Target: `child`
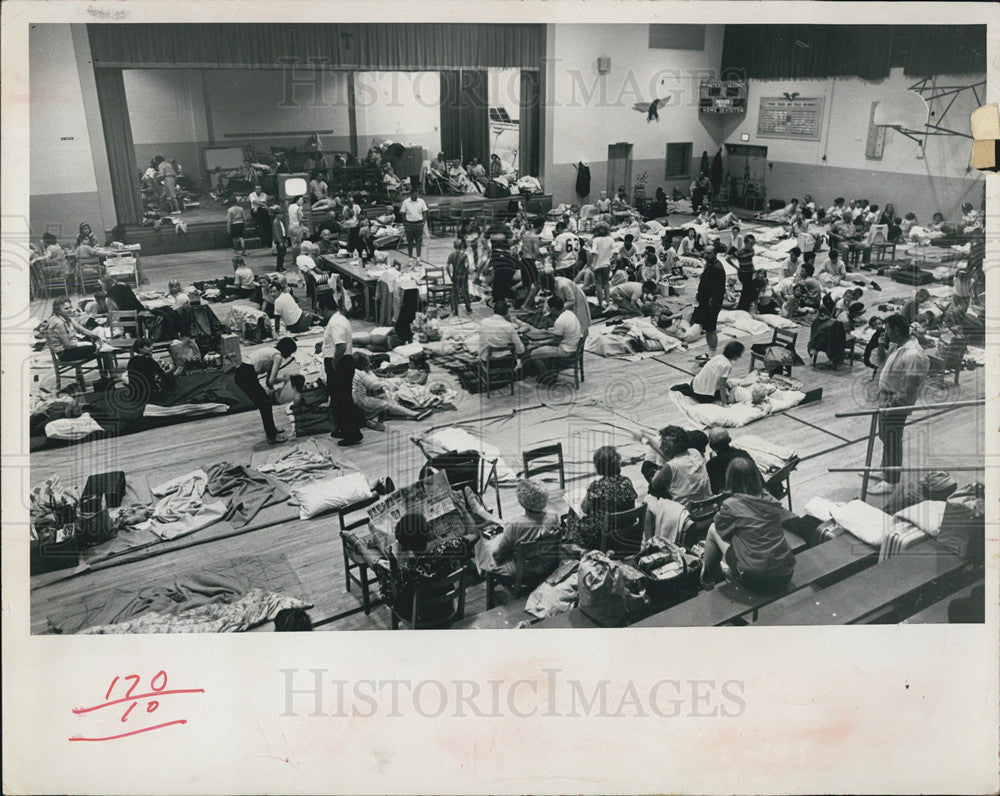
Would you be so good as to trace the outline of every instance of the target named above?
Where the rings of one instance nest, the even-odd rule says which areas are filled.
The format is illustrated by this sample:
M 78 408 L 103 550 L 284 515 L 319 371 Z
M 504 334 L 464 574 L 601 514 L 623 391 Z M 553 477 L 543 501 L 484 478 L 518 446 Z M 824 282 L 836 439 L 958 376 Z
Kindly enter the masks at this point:
M 454 242 L 454 249 L 447 259 L 446 272 L 451 282 L 451 306 L 453 314 L 458 315 L 460 301 L 464 303 L 467 312 L 471 315 L 471 302 L 469 290 L 469 276 L 468 259 L 465 242 L 460 238 Z
M 407 382 L 419 385 L 426 385 L 430 372 L 430 368 L 426 353 L 421 351 L 410 356 L 408 369 L 405 374 L 404 377 Z

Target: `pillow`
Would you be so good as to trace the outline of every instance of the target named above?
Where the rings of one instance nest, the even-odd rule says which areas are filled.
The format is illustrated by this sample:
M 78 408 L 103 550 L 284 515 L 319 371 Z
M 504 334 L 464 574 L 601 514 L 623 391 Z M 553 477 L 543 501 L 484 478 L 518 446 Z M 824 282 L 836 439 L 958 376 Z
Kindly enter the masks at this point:
M 372 493 L 364 473 L 351 473 L 351 474 L 320 479 L 291 490 L 292 497 L 300 504 L 300 519 L 308 519 L 318 515 L 371 497 Z
M 892 524 L 892 518 L 879 509 L 857 499 L 849 502 L 843 506 L 836 507 L 831 509 L 831 515 L 838 524 L 858 539 L 874 547 L 879 547 Z
M 923 501 L 897 512 L 893 517 L 911 523 L 929 536 L 936 537 L 940 532 L 946 501 Z

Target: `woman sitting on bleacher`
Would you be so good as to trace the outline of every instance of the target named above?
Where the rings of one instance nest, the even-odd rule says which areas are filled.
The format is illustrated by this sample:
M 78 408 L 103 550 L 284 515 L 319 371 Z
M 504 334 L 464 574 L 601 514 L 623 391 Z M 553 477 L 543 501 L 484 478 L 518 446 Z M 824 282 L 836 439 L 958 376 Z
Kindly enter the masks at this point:
M 785 536 L 782 521 L 787 515 L 780 503 L 767 492 L 757 466 L 750 458 L 736 458 L 727 467 L 725 489 L 729 495 L 721 505 L 708 531 L 701 575 L 701 586 L 710 590 L 720 578 L 723 560 L 728 568 L 730 577 L 751 590 L 767 594 L 782 593 L 787 586 L 794 570 L 795 558 Z
M 698 451 L 691 448 L 687 431 L 677 426 L 667 426 L 660 430 L 660 439 L 659 452 L 665 462 L 650 480 L 649 494 L 660 499 L 669 499 L 684 505 L 694 501 L 706 500 L 712 496 L 712 492 L 704 458 Z
M 567 524 L 567 538 L 588 550 L 599 549 L 602 528 L 606 526 L 608 516 L 633 509 L 638 498 L 637 494 L 631 481 L 621 473 L 621 456 L 615 448 L 610 446 L 603 446 L 596 451 L 593 458 L 595 469 L 600 477 L 589 485 L 581 505 L 584 517 L 571 517 Z

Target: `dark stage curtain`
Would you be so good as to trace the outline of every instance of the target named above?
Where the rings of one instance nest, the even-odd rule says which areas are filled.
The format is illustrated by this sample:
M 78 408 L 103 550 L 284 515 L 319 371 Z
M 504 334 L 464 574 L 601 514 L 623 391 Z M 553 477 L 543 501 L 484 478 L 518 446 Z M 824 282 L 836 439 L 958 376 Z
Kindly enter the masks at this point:
M 935 75 L 954 75 L 981 74 L 986 71 L 986 27 L 981 25 L 954 26 L 906 26 L 902 32 L 905 42 L 905 53 L 900 59 L 906 76 L 925 77 Z
M 729 70 L 746 70 L 746 77 L 762 79 L 856 76 L 868 79 L 879 79 L 888 76 L 893 34 L 893 26 L 772 25 L 727 25 L 725 29 L 722 62 L 723 78 Z
M 475 157 L 488 169 L 489 161 L 488 72 L 477 70 L 441 71 L 441 98 L 440 105 L 442 150 L 448 159 L 459 158 L 465 165 Z
M 457 71 L 441 71 L 440 76 L 440 130 L 442 151 L 447 159 L 460 159 L 462 155 L 460 97 L 460 79 L 461 73 Z
M 519 145 L 518 162 L 518 170 L 521 175 L 537 176 L 539 172 L 540 122 L 540 73 L 536 71 L 522 71 L 520 75 Z
M 540 68 L 545 52 L 545 26 L 537 24 L 330 24 L 88 24 L 94 66 L 145 67 L 278 67 L 291 62 L 306 64 L 312 59 L 333 69 L 428 70 L 471 68 Z
M 986 72 L 985 26 L 825 25 L 727 25 L 725 29 L 722 62 L 723 77 L 737 70 L 744 70 L 747 78 L 772 79 L 818 78 L 852 76 L 873 80 L 886 78 L 892 66 L 903 66 L 905 75 L 922 77 L 937 74 L 978 74 Z
M 463 163 L 468 163 L 474 156 L 489 169 L 490 151 L 490 140 L 488 106 L 488 71 L 461 70 L 461 92 L 460 97 L 462 121 L 461 128 L 462 150 Z
M 135 224 L 142 220 L 143 214 L 140 196 L 134 147 L 121 69 L 95 69 L 96 88 L 109 164 L 110 175 L 118 224 Z

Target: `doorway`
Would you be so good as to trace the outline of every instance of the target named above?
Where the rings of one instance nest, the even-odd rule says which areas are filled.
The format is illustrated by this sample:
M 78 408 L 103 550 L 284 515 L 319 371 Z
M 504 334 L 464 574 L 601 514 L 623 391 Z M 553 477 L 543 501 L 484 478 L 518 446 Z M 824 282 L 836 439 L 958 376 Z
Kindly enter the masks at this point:
M 726 144 L 726 177 L 722 185 L 729 190 L 729 202 L 748 209 L 758 210 L 763 208 L 766 191 L 765 180 L 767 168 L 767 147 L 736 144 Z
M 628 194 L 632 184 L 632 155 L 633 145 L 629 143 L 617 143 L 608 146 L 607 192 L 609 197 L 615 197 L 618 188 L 624 186 Z

